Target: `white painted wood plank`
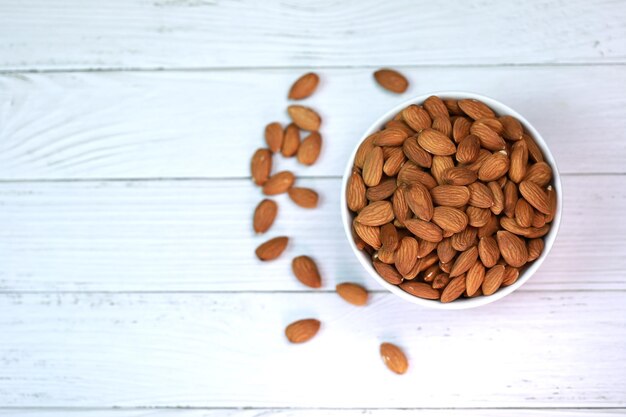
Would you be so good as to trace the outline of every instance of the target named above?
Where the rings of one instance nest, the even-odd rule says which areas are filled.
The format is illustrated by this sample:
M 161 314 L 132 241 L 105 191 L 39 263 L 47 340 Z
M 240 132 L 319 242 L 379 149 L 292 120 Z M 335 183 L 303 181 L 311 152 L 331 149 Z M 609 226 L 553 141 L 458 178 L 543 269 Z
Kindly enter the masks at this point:
M 263 196 L 248 180 L 212 181 L 77 182 L 67 183 L 0 183 L 0 288 L 7 291 L 298 291 L 307 290 L 291 276 L 291 258 L 305 253 L 317 259 L 323 275 L 326 289 L 333 289 L 336 283 L 348 280 L 359 281 L 374 289 L 381 289 L 361 268 L 349 247 L 342 228 L 339 211 L 340 180 L 336 179 L 301 180 L 298 184 L 320 190 L 322 203 L 316 211 L 296 207 L 284 194 L 277 199 L 280 207 L 277 222 L 266 235 L 254 236 L 251 223 L 253 209 Z M 623 186 L 624 176 L 569 176 L 564 178 L 564 213 L 560 234 L 550 256 L 537 274 L 525 285 L 524 290 L 596 289 L 626 289 L 626 259 L 624 253 L 626 230 L 623 214 L 626 210 L 626 190 Z M 281 259 L 266 264 L 255 259 L 254 248 L 265 240 L 277 235 L 289 235 L 292 241 Z
M 249 175 L 249 159 L 256 148 L 263 146 L 263 128 L 269 122 L 275 120 L 286 122 L 286 93 L 290 84 L 303 70 L 266 71 L 127 73 L 16 74 L 0 76 L 0 179 L 245 177 Z M 622 140 L 626 127 L 626 99 L 623 93 L 626 77 L 623 67 L 593 67 L 426 68 L 406 70 L 413 83 L 409 92 L 401 96 L 392 95 L 374 84 L 370 69 L 324 70 L 320 90 L 308 103 L 318 109 L 323 117 L 324 150 L 318 164 L 310 169 L 299 166 L 292 160 L 277 160 L 278 169 L 292 168 L 302 175 L 342 175 L 348 157 L 369 125 L 391 107 L 417 94 L 445 90 L 475 91 L 500 99 L 526 116 L 545 137 L 564 173 L 626 173 L 626 140 Z
M 63 408 L 65 409 L 38 409 L 34 410 L 12 409 L 5 411 L 0 410 L 0 417 L 64 417 L 69 416 L 102 417 L 173 417 L 273 417 L 320 417 L 324 416 L 355 417 L 360 417 L 364 415 L 378 417 L 397 417 L 414 416 L 418 412 L 420 417 L 542 417 L 548 415 L 556 417 L 607 416 L 622 416 L 626 414 L 626 409 L 528 409 L 524 410 L 514 409 L 483 409 L 479 410 L 465 409 L 460 410 L 450 409 L 439 410 L 425 409 L 302 409 L 209 409 L 202 410 L 194 409 L 112 409 L 104 410 Z
M 103 2 L 85 2 L 78 0 L 4 0 L 0 20 L 0 69 L 166 68 L 361 65 L 546 63 L 561 62 L 624 62 L 626 57 L 626 8 L 620 0 L 574 0 L 563 3 L 541 0 L 521 2 L 473 1 L 419 2 L 407 0 L 388 2 L 370 0 L 355 2 L 339 2 L 327 0 L 311 2 L 187 0 L 118 0 Z
M 0 295 L 0 323 L 3 339 L 0 350 L 3 377 L 0 381 L 0 403 L 6 406 L 58 407 L 167 406 L 216 407 L 495 407 L 626 407 L 626 381 L 623 364 L 626 360 L 626 292 L 616 292 L 522 292 L 490 305 L 466 311 L 437 311 L 419 308 L 390 294 L 375 294 L 369 307 L 359 309 L 328 293 L 282 294 L 10 294 Z M 324 325 L 317 337 L 306 345 L 290 346 L 282 334 L 285 324 L 307 316 L 319 317 Z M 379 343 L 386 340 L 402 345 L 412 364 L 409 372 L 401 377 L 387 371 L 378 356 Z

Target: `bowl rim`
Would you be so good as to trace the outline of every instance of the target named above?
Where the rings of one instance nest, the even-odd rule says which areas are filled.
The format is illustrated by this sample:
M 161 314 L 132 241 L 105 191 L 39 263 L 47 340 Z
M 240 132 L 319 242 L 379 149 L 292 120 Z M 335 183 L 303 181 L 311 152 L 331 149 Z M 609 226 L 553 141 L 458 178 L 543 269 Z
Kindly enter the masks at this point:
M 362 266 L 372 278 L 389 291 L 399 297 L 414 304 L 436 309 L 453 310 L 472 308 L 489 304 L 501 299 L 515 291 L 530 279 L 543 263 L 550 252 L 556 239 L 560 227 L 562 211 L 562 189 L 561 180 L 557 164 L 551 152 L 542 136 L 524 116 L 498 100 L 484 95 L 471 92 L 449 90 L 451 91 L 439 91 L 418 95 L 400 103 L 392 108 L 377 119 L 364 133 L 356 144 L 346 166 L 342 180 L 340 201 L 342 221 L 346 237 L 353 252 Z M 396 114 L 404 108 L 412 104 L 423 104 L 424 100 L 431 96 L 437 96 L 443 99 L 474 99 L 482 101 L 500 115 L 510 115 L 516 117 L 533 138 L 543 153 L 545 161 L 549 164 L 553 171 L 553 186 L 555 190 L 557 199 L 557 206 L 551 229 L 544 238 L 544 249 L 540 257 L 524 269 L 515 283 L 509 286 L 500 289 L 492 295 L 465 299 L 459 299 L 449 303 L 442 303 L 437 300 L 429 300 L 416 297 L 385 281 L 373 267 L 369 256 L 357 248 L 352 235 L 352 215 L 347 206 L 346 197 L 347 181 L 351 174 L 356 153 L 363 140 L 379 129 Z

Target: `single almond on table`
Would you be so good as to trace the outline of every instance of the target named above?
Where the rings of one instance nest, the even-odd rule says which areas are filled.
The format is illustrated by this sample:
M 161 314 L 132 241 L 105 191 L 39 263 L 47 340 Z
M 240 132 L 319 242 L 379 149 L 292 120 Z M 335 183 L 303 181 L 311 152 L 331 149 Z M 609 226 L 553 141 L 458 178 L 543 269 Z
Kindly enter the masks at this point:
M 251 161 L 251 175 L 253 180 L 256 185 L 262 186 L 269 179 L 271 171 L 272 165 L 272 152 L 268 149 L 258 149 L 254 154 Z
M 408 361 L 405 355 L 400 348 L 393 344 L 389 343 L 382 343 L 380 346 L 380 354 L 385 365 L 393 372 L 397 374 L 403 374 L 407 371 L 408 367 Z
M 283 193 L 288 191 L 291 187 L 295 181 L 295 176 L 289 171 L 282 171 L 271 176 L 265 183 L 262 190 L 265 195 L 275 195 Z
M 303 75 L 295 81 L 290 90 L 287 98 L 294 100 L 298 100 L 306 98 L 312 95 L 315 91 L 318 85 L 319 81 L 319 76 L 314 73 L 308 73 Z
M 358 284 L 352 283 L 341 283 L 336 286 L 336 291 L 339 296 L 349 303 L 358 306 L 363 306 L 367 304 L 368 298 L 368 293 L 366 289 L 362 286 Z
M 374 74 L 374 77 L 378 84 L 387 90 L 392 92 L 398 94 L 404 93 L 407 89 L 409 84 L 408 80 L 401 74 L 397 71 L 386 68 L 377 70 Z
M 265 261 L 273 260 L 279 257 L 285 249 L 288 243 L 289 238 L 282 236 L 280 237 L 276 237 L 267 241 L 259 246 L 257 248 L 255 252 L 257 256 L 260 260 Z
M 306 342 L 314 337 L 318 332 L 322 323 L 316 319 L 302 319 L 304 320 L 299 320 L 288 325 L 285 330 L 285 334 L 288 340 L 292 343 L 302 343 Z
M 290 157 L 295 156 L 297 152 L 300 145 L 300 130 L 295 124 L 291 123 L 286 128 L 284 134 L 283 142 L 281 150 L 281 154 L 285 157 Z
M 528 260 L 528 252 L 524 240 L 508 231 L 498 231 L 496 236 L 499 249 L 502 256 L 508 265 L 515 267 L 522 267 Z
M 253 220 L 253 228 L 256 233 L 265 233 L 272 225 L 275 219 L 277 214 L 278 206 L 273 200 L 263 199 L 257 206 L 254 213 Z
M 300 187 L 292 187 L 288 190 L 288 194 L 292 201 L 301 207 L 306 208 L 313 208 L 317 207 L 319 198 L 318 193 L 312 189 Z
M 321 288 L 321 277 L 317 266 L 313 259 L 307 256 L 297 256 L 292 261 L 292 270 L 297 279 L 303 284 L 312 288 Z
M 398 285 L 401 289 L 410 294 L 421 298 L 435 300 L 440 298 L 440 292 L 436 289 L 432 288 L 429 284 L 413 281 L 406 281 Z
M 370 204 L 363 208 L 355 219 L 359 223 L 369 226 L 380 226 L 390 222 L 394 219 L 394 215 L 392 205 L 389 201 L 377 201 Z
M 321 118 L 317 112 L 311 108 L 299 105 L 291 105 L 287 107 L 288 113 L 294 124 L 298 126 L 301 129 L 313 132 L 314 131 L 319 131 L 321 124 Z
M 312 132 L 301 142 L 297 151 L 297 158 L 299 162 L 305 165 L 313 165 L 317 160 L 320 154 L 321 150 L 322 140 L 321 135 L 317 132 Z
M 466 276 L 467 275 L 463 274 L 452 279 L 442 292 L 440 301 L 443 303 L 447 303 L 455 300 L 461 296 L 465 292 L 466 288 Z
M 265 129 L 265 139 L 269 149 L 274 153 L 280 152 L 283 144 L 284 133 L 281 124 L 277 122 L 274 122 L 267 125 Z

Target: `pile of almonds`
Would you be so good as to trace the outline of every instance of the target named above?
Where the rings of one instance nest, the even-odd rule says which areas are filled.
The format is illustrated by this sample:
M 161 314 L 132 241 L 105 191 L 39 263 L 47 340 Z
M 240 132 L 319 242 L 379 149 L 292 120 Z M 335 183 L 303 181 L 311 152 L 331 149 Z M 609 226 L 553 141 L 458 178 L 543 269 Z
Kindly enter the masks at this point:
M 413 104 L 402 110 L 379 131 L 366 138 L 358 149 L 346 192 L 348 208 L 354 213 L 353 232 L 356 245 L 371 256 L 373 266 L 383 279 L 415 296 L 447 303 L 459 298 L 494 294 L 500 287 L 512 285 L 519 277 L 520 269 L 540 256 L 544 247 L 543 236 L 547 235 L 556 210 L 556 195 L 552 185 L 552 169 L 545 161 L 539 147 L 517 119 L 508 115 L 497 115 L 486 104 L 474 99 L 447 99 L 431 96 L 420 105 Z

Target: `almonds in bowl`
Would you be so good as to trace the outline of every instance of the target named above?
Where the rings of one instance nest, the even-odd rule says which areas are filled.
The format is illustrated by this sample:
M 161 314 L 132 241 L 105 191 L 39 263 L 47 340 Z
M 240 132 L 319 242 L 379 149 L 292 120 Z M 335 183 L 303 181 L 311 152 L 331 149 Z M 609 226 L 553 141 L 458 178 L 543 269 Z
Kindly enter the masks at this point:
M 365 134 L 348 163 L 342 187 L 342 214 L 345 229 L 355 253 L 366 270 L 380 283 L 394 293 L 414 303 L 442 308 L 466 308 L 486 304 L 501 298 L 517 289 L 536 271 L 547 255 L 555 239 L 560 221 L 561 185 L 555 161 L 539 133 L 519 114 L 496 100 L 474 94 L 449 92 L 421 96 L 399 106 L 380 118 Z

